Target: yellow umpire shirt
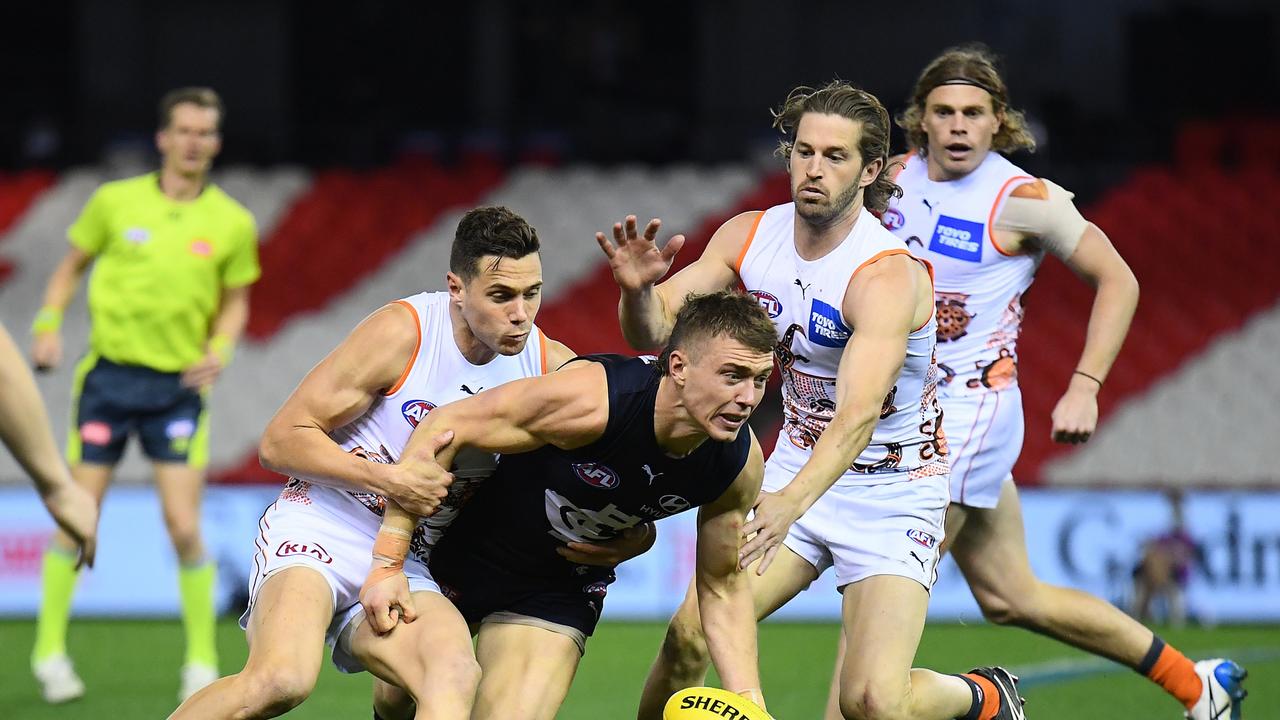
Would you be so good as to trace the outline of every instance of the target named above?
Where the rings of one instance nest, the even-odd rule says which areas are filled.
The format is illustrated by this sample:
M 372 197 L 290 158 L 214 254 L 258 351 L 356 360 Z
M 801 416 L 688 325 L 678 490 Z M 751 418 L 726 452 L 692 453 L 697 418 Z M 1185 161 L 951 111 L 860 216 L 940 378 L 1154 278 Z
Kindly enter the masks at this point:
M 95 258 L 87 296 L 91 320 L 90 349 L 115 363 L 144 366 L 162 372 L 178 372 L 203 358 L 212 322 L 218 311 L 223 289 L 248 286 L 260 277 L 255 223 L 249 211 L 213 184 L 207 184 L 197 199 L 185 202 L 174 201 L 161 191 L 156 172 L 104 184 L 96 191 L 68 231 L 70 243 Z

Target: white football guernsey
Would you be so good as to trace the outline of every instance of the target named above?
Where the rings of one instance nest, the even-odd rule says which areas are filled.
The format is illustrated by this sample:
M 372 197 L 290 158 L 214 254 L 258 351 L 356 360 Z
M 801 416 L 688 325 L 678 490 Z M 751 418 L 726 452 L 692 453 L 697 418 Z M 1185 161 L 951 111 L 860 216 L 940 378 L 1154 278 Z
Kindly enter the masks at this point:
M 850 327 L 841 310 L 848 286 L 857 271 L 889 254 L 909 254 L 904 243 L 886 230 L 863 208 L 849 235 L 835 248 L 818 260 L 806 261 L 796 251 L 794 240 L 795 211 L 793 202 L 771 208 L 761 214 L 737 262 L 737 272 L 747 290 L 758 299 L 775 323 L 781 338 L 775 354 L 783 379 L 784 426 L 769 462 L 796 471 L 808 460 L 812 448 L 836 412 L 836 377 L 841 355 L 856 329 Z M 929 464 L 929 474 L 945 474 L 945 437 L 941 432 L 936 394 L 935 322 L 933 317 L 910 334 L 903 369 L 883 404 L 880 417 L 869 444 L 837 484 L 875 484 L 895 481 L 891 474 L 908 473 Z
M 345 450 L 373 462 L 396 463 L 413 430 L 433 408 L 516 379 L 546 373 L 546 339 L 535 325 L 522 352 L 513 356 L 498 355 L 483 365 L 473 365 L 461 353 L 454 338 L 449 309 L 450 298 L 447 292 L 423 293 L 396 301 L 411 310 L 418 321 L 420 334 L 417 352 L 400 379 L 357 420 L 333 431 L 330 436 Z M 300 478 L 292 480 L 281 494 L 280 501 L 319 505 L 375 535 L 380 525 L 386 499 L 371 493 L 342 491 Z M 411 542 L 411 552 L 425 563 L 430 550 L 484 478 L 456 476 L 438 513 L 419 522 Z
M 1003 252 L 993 236 L 993 224 L 1010 192 L 1019 185 L 1036 180 L 999 154 L 992 151 L 974 171 L 957 180 L 937 182 L 927 179 L 927 161 L 914 153 L 895 179 L 905 194 L 892 202 L 882 219 L 886 228 L 905 241 L 912 252 L 935 266 L 935 293 L 938 337 L 937 354 L 943 383 L 950 394 L 1004 389 L 1017 384 L 1016 343 L 1023 315 L 1022 296 L 1030 285 L 1044 254 L 1041 250 L 1012 256 Z

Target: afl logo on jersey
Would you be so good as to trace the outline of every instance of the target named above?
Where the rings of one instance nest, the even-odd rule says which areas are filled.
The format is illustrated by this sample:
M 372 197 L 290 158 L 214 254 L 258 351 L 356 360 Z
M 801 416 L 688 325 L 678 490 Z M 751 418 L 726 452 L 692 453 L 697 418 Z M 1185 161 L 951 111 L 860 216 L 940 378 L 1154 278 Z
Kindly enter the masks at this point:
M 592 486 L 607 489 L 613 489 L 618 487 L 620 483 L 620 478 L 614 470 L 600 463 L 576 463 L 572 465 L 577 476 L 586 483 Z
M 905 223 L 905 219 L 902 213 L 897 208 L 888 208 L 883 213 L 881 219 L 882 224 L 887 230 L 894 231 L 900 229 Z
M 406 420 L 411 426 L 416 428 L 421 421 L 432 410 L 437 406 L 432 403 L 424 400 L 411 400 L 404 403 L 401 408 L 402 413 Z
M 933 549 L 937 541 L 934 536 L 920 529 L 909 529 L 906 533 L 911 540 L 928 549 Z
M 759 290 L 751 290 L 750 293 L 766 311 L 770 318 L 776 318 L 782 314 L 782 305 L 776 296 L 765 291 Z

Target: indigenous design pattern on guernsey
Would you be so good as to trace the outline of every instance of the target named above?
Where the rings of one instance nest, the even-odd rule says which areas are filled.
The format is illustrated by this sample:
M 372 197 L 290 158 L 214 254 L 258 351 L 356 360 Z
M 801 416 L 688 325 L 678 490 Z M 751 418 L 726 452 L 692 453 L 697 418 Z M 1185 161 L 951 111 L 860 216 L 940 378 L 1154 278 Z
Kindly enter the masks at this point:
M 966 304 L 970 294 L 951 292 L 935 292 L 935 301 L 937 324 L 937 339 L 939 343 L 956 341 L 965 336 L 967 332 L 969 324 L 976 315 L 968 312 Z
M 922 421 L 919 430 L 928 440 L 920 446 L 920 460 L 928 464 L 941 466 L 941 472 L 947 472 L 949 467 L 945 459 L 949 454 L 949 447 L 943 423 L 944 411 L 938 400 L 937 393 L 938 385 L 949 382 L 949 375 L 939 382 L 938 375 L 940 369 L 953 375 L 946 366 L 937 363 L 935 353 L 925 378 L 924 391 L 921 396 L 920 410 Z M 937 412 L 931 416 L 931 410 Z M 944 462 L 931 462 L 940 460 Z
M 966 382 L 966 386 L 972 389 L 980 387 L 996 390 L 1003 390 L 1012 386 L 1016 380 L 1017 374 L 1017 362 L 1008 348 L 1001 348 L 997 359 L 987 362 L 979 361 L 975 362 L 976 368 L 982 372 L 979 377 L 971 378 Z
M 380 517 L 385 514 L 386 499 L 374 493 L 355 491 L 349 491 L 349 494 L 371 511 Z M 348 453 L 362 459 L 372 462 L 384 464 L 393 464 L 394 460 L 385 446 L 380 446 L 379 451 L 375 453 L 361 447 L 351 448 Z
M 1001 319 L 995 331 L 991 334 L 986 343 L 988 348 L 1005 347 L 1013 347 L 1020 333 L 1020 329 L 1025 312 L 1021 301 L 1022 293 L 1015 293 L 1010 300 L 1002 314 Z
M 807 358 L 792 351 L 795 333 L 804 331 L 800 325 L 792 324 L 775 347 L 775 359 L 780 368 L 783 380 L 782 395 L 784 406 L 784 431 L 791 442 L 800 449 L 811 449 L 833 419 L 836 409 L 837 379 L 806 374 L 795 369 L 795 361 L 809 362 Z M 868 465 L 854 464 L 851 469 L 858 472 L 875 472 L 898 467 L 902 458 L 901 445 L 887 444 L 883 458 Z M 900 410 L 894 403 L 898 389 L 895 384 L 883 401 L 879 419 L 884 419 Z
M 312 504 L 312 500 L 309 496 L 310 484 L 304 481 L 293 478 L 290 478 L 281 494 L 280 499 L 285 501 L 308 505 Z

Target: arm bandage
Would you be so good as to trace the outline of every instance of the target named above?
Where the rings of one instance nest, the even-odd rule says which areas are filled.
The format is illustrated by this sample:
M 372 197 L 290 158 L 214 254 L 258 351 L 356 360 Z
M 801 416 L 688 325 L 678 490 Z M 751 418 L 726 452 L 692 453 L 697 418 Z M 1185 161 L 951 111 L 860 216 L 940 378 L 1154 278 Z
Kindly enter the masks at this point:
M 1074 252 L 1089 223 L 1072 203 L 1073 193 L 1050 181 L 1041 179 L 1027 184 L 1042 192 L 1039 197 L 1030 197 L 1030 193 L 1020 194 L 1018 188 L 1007 198 L 995 224 L 996 229 L 1022 233 L 1034 239 L 1035 244 L 1064 261 Z
M 370 572 L 365 584 L 367 587 L 402 572 L 405 559 L 409 551 L 411 534 L 407 531 L 398 528 L 381 527 L 376 537 L 372 552 L 372 564 Z

